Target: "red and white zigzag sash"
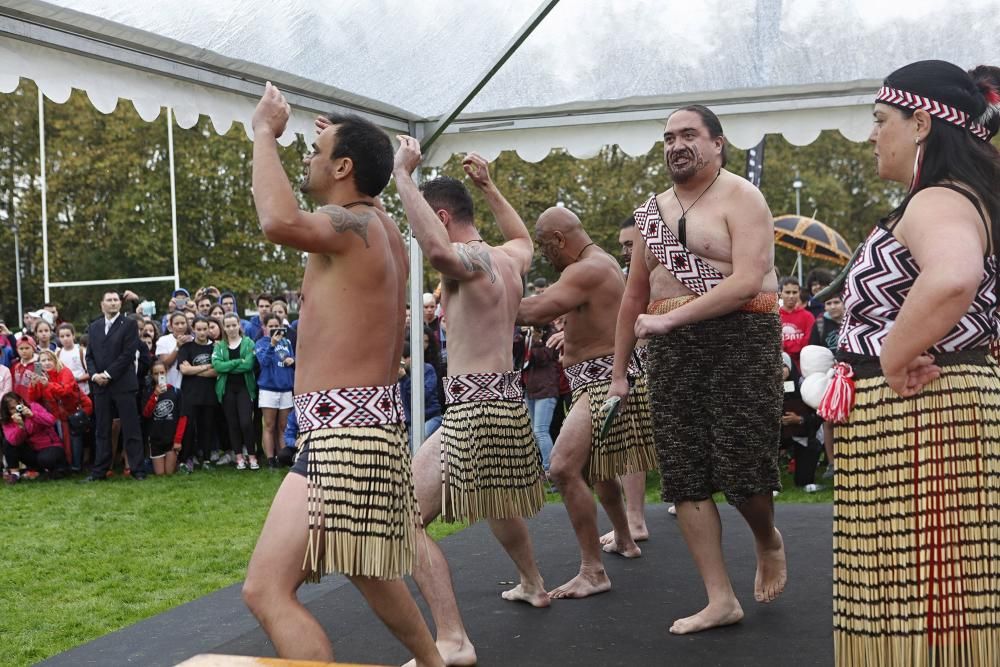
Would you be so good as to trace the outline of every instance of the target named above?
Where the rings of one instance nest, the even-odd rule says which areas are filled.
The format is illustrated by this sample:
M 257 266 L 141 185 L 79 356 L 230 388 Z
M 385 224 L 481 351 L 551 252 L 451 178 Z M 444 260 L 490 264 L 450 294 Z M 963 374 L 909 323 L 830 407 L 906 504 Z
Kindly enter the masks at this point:
M 614 359 L 613 354 L 602 357 L 583 361 L 565 368 L 564 371 L 570 384 L 571 389 L 574 393 L 578 389 L 593 383 L 610 379 L 613 371 Z M 637 377 L 643 373 L 634 356 L 630 360 L 627 372 L 628 377 Z
M 300 432 L 331 428 L 358 426 L 372 426 L 402 423 L 404 419 L 399 384 L 387 385 L 389 386 L 343 388 L 312 392 L 293 396 Z
M 446 376 L 443 381 L 446 405 L 450 405 L 459 403 L 500 400 L 505 401 L 523 401 L 523 389 L 520 372 L 514 371 L 501 373 L 476 373 L 451 376 Z
M 647 247 L 660 263 L 683 284 L 697 295 L 703 295 L 721 282 L 725 277 L 720 271 L 684 246 L 671 231 L 660 217 L 655 195 L 634 212 L 636 226 L 642 235 Z

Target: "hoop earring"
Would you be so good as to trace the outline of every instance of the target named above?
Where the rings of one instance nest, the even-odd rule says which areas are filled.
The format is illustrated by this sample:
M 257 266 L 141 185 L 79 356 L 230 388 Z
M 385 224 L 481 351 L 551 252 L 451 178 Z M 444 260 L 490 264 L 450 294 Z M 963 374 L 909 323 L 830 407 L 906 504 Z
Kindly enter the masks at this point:
M 909 191 L 911 194 L 916 189 L 919 183 L 922 165 L 922 157 L 921 144 L 919 140 L 914 140 L 917 146 L 914 164 L 913 167 L 913 173 Z

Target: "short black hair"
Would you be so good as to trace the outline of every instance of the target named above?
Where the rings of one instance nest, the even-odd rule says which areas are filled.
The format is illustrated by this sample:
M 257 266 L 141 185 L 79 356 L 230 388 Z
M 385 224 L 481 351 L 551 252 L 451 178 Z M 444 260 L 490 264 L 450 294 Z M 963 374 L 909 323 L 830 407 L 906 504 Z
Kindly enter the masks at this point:
M 460 181 L 454 178 L 443 176 L 424 182 L 420 187 L 425 199 L 433 209 L 446 209 L 455 221 L 472 225 L 474 218 L 474 205 L 472 197 L 465 185 Z
M 698 114 L 708 131 L 711 138 L 723 137 L 723 142 L 721 157 L 722 162 L 720 166 L 725 167 L 728 161 L 727 150 L 727 145 L 720 120 L 717 115 L 706 106 L 698 104 L 694 104 L 679 108 L 670 114 L 671 116 L 678 112 L 685 111 L 692 112 Z
M 635 226 L 636 223 L 634 213 L 625 219 L 620 222 L 618 227 L 621 229 L 627 229 Z
M 274 300 L 271 295 L 265 293 L 261 293 L 263 294 L 258 295 L 254 303 L 259 305 L 259 303 L 262 299 L 267 301 L 270 305 Z
M 210 321 L 208 317 L 200 316 L 196 316 L 192 323 L 192 330 L 195 325 L 200 323 L 204 323 L 208 325 Z
M 833 282 L 834 276 L 833 272 L 828 269 L 822 268 L 816 268 L 807 273 L 805 280 L 806 286 L 811 287 L 814 283 L 818 283 L 824 286 L 828 286 Z
M 394 162 L 394 156 L 391 142 L 387 134 L 372 122 L 354 114 L 343 114 L 334 112 L 327 115 L 327 119 L 336 127 L 335 145 L 331 155 L 332 160 L 343 157 L 351 158 L 353 165 L 353 174 L 356 188 L 364 194 L 374 197 L 378 196 L 389 182 Z
M 779 283 L 779 290 L 783 290 L 785 286 L 789 284 L 793 284 L 801 290 L 801 286 L 798 281 L 795 277 L 788 276 L 781 279 Z
M 203 294 L 195 300 L 196 305 L 201 302 L 205 300 L 208 300 L 212 303 L 216 303 L 215 302 L 210 295 L 206 294 Z
M 121 294 L 117 290 L 111 289 L 109 290 L 105 290 L 102 294 L 102 301 L 109 294 L 113 294 L 121 300 Z

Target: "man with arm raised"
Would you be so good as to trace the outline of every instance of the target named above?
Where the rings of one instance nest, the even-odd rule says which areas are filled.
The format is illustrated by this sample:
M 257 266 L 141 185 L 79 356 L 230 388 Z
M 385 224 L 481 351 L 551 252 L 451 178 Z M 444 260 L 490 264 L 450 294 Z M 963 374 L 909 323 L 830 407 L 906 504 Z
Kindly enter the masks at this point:
M 536 237 L 543 255 L 562 275 L 540 295 L 522 300 L 517 322 L 532 325 L 544 324 L 566 314 L 563 363 L 573 391 L 573 405 L 563 424 L 554 448 L 549 475 L 559 488 L 578 539 L 581 555 L 579 575 L 550 593 L 551 598 L 580 598 L 610 590 L 611 583 L 603 567 L 594 502 L 588 484 L 593 486 L 615 529 L 615 539 L 603 549 L 631 558 L 642 554 L 631 536 L 617 477 L 652 469 L 656 464 L 647 406 L 641 401 L 643 384 L 639 386 L 636 399 L 616 416 L 608 433 L 601 434 L 604 416 L 601 411 L 611 379 L 617 315 L 625 287 L 624 275 L 614 259 L 591 240 L 577 216 L 566 208 L 553 207 L 543 212 L 536 225 Z
M 523 276 L 529 267 L 534 249 L 526 226 L 490 179 L 486 161 L 472 153 L 462 162 L 467 174 L 487 200 L 506 242 L 494 248 L 485 243 L 474 224 L 472 199 L 462 182 L 440 177 L 417 187 L 411 176 L 421 159 L 419 142 L 401 135 L 394 170 L 397 188 L 415 237 L 427 259 L 443 276 L 442 304 L 448 321 L 447 376 L 444 381 L 447 408 L 440 429 L 419 448 L 414 460 L 414 479 L 425 526 L 442 512 L 445 521 L 489 519 L 490 528 L 517 566 L 521 584 L 502 594 L 505 599 L 523 601 L 539 608 L 550 604 L 534 556 L 524 517 L 536 514 L 544 503 L 541 461 L 523 396 L 519 373 L 513 370 L 512 349 L 515 317 L 523 292 Z M 448 567 L 440 548 L 421 531 L 420 551 L 430 555 L 418 561 L 414 577 L 431 610 L 437 630 L 437 645 L 448 665 L 475 665 L 476 653 L 466 633 L 456 603 Z
M 397 381 L 408 269 L 405 246 L 395 223 L 377 207 L 376 199 L 390 178 L 393 151 L 388 137 L 372 123 L 353 115 L 335 116 L 317 124 L 321 130 L 307 159 L 301 190 L 321 207 L 314 213 L 300 210 L 278 156 L 276 139 L 284 131 L 290 110 L 282 95 L 269 83 L 254 115 L 253 192 L 263 233 L 269 241 L 309 252 L 302 288 L 295 398 L 299 427 L 298 458 L 276 495 L 252 557 L 242 593 L 281 657 L 332 661 L 332 648 L 321 626 L 295 596 L 300 584 L 336 570 L 348 576 L 397 638 L 415 655 L 417 665 L 443 665 L 441 657 L 402 576 L 412 571 L 418 516 Z

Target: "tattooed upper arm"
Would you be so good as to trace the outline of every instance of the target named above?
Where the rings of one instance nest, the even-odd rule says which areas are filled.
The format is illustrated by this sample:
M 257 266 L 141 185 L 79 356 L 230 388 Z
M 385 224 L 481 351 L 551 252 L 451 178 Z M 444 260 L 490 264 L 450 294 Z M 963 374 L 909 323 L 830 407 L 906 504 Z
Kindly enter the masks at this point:
M 358 215 L 342 207 L 334 205 L 327 205 L 318 209 L 317 212 L 322 213 L 329 218 L 332 227 L 337 233 L 354 232 L 364 241 L 366 248 L 369 247 L 367 235 L 368 235 L 368 226 L 374 216 L 369 213 Z
M 455 243 L 454 246 L 459 259 L 466 271 L 473 272 L 482 272 L 486 274 L 492 283 L 496 283 L 496 276 L 493 267 L 492 259 L 488 247 L 480 243 L 475 244 L 475 247 L 462 243 Z

